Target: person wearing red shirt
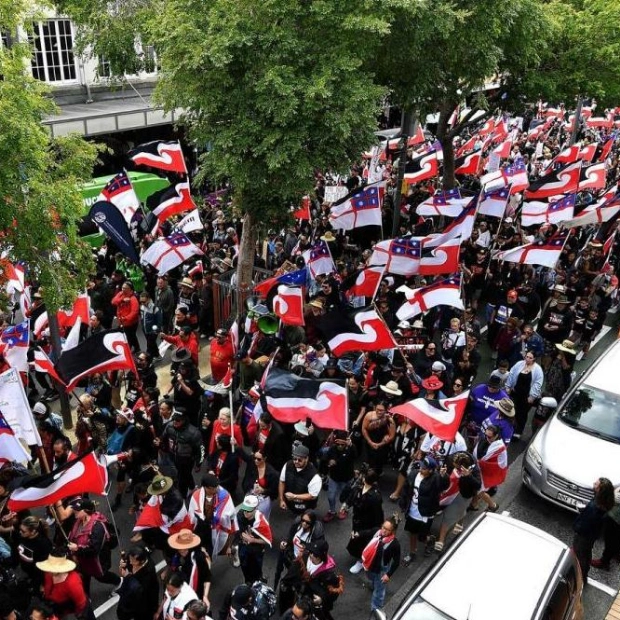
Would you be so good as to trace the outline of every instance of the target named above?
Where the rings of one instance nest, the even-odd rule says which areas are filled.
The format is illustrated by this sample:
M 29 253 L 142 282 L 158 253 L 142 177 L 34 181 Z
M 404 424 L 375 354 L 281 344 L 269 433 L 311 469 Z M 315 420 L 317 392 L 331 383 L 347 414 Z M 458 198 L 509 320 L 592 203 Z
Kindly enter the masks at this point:
M 80 575 L 75 570 L 76 566 L 75 562 L 69 560 L 63 555 L 56 555 L 52 553 L 45 561 L 36 563 L 37 568 L 44 572 L 43 597 L 53 605 L 60 618 L 72 614 L 79 618 L 93 617 L 90 602 L 85 592 Z
M 226 435 L 231 436 L 232 432 L 236 444 L 235 448 L 243 446 L 243 438 L 240 426 L 237 424 L 231 425 L 231 411 L 227 406 L 219 410 L 218 419 L 214 422 L 212 434 L 210 440 L 208 454 L 211 455 L 216 451 L 216 439 L 221 435 Z
M 219 328 L 216 333 L 216 337 L 210 342 L 210 362 L 212 378 L 216 382 L 221 381 L 227 373 L 229 365 L 233 362 L 234 352 L 232 342 L 225 329 Z
M 140 318 L 140 305 L 134 291 L 134 287 L 131 281 L 127 280 L 123 284 L 120 291 L 112 298 L 111 303 L 116 309 L 116 315 L 119 325 L 123 330 L 127 338 L 128 343 L 134 352 L 140 351 L 140 347 L 137 336 L 137 331 Z
M 178 335 L 173 335 L 161 334 L 162 340 L 171 343 L 176 349 L 185 348 L 190 352 L 193 363 L 198 367 L 199 365 L 199 342 L 195 332 L 194 332 L 190 326 L 183 326 L 180 330 Z

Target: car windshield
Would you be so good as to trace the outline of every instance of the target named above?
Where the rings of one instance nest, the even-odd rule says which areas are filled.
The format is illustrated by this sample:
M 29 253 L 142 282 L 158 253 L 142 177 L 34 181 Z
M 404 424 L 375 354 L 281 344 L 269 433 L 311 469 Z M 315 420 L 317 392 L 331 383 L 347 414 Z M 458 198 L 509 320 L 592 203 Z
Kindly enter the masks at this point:
M 571 426 L 583 431 L 610 441 L 620 443 L 620 396 L 610 392 L 585 385 L 573 393 L 559 414 L 559 419 Z
M 398 620 L 452 620 L 451 617 L 441 612 L 422 598 L 417 597 Z

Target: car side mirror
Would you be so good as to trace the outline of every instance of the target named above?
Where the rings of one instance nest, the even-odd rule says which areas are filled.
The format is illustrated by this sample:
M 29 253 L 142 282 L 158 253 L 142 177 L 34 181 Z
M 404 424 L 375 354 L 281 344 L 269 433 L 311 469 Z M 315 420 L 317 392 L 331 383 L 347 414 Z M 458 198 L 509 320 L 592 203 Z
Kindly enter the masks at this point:
M 376 609 L 371 612 L 370 616 L 370 620 L 387 620 L 387 616 L 386 615 L 383 611 Z

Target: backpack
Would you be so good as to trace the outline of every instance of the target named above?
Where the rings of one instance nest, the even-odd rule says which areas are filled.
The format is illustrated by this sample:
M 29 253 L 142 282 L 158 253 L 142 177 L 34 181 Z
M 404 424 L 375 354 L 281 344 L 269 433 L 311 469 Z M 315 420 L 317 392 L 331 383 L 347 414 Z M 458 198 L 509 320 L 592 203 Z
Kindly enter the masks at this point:
M 277 607 L 277 598 L 274 590 L 266 584 L 261 581 L 257 581 L 252 584 L 251 588 L 255 597 L 254 614 L 255 620 L 267 620 L 275 614 Z
M 93 515 L 93 519 L 99 522 L 103 525 L 105 533 L 103 547 L 109 550 L 112 550 L 118 547 L 119 542 L 117 530 L 110 523 L 106 516 L 100 512 L 95 512 Z

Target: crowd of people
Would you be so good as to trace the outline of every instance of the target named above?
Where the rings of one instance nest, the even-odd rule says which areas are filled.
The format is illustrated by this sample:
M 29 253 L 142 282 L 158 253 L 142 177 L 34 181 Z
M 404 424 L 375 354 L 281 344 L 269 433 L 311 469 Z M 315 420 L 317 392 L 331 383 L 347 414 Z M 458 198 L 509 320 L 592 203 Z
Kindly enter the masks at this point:
M 410 321 L 395 318 L 404 300 L 400 284 L 424 285 L 423 278 L 384 274 L 374 299 L 352 299 L 344 283 L 365 267 L 381 230 L 355 230 L 348 236 L 331 229 L 324 187 L 335 180 L 352 190 L 367 182 L 370 160 L 366 160 L 341 179 L 317 173 L 310 220 L 267 233 L 265 243 L 256 247 L 255 266 L 280 273 L 305 267 L 302 255 L 318 238 L 327 242 L 335 262 L 334 272 L 316 276 L 305 289 L 304 325 L 260 331 L 260 313 L 250 311 L 238 342 L 225 325 L 215 325 L 213 280 L 234 269 L 241 226 L 220 196 L 208 196 L 201 208 L 204 230 L 193 235 L 206 254 L 199 261 L 159 276 L 150 266 L 137 271 L 109 243 L 97 255 L 88 291 L 93 316 L 81 335 L 85 338 L 117 325 L 134 351 L 137 372 L 93 373 L 82 383 L 73 442 L 64 431 L 61 417 L 51 409 L 58 395 L 48 375 L 32 371 L 29 394 L 48 463 L 53 470 L 94 449 L 118 457 L 112 510 L 128 509 L 137 519 L 130 545 L 118 566 L 112 566 L 114 528 L 89 497 L 67 497 L 47 510 L 56 523 L 52 535 L 44 517 L 7 511 L 6 500 L 22 473 L 9 466 L 0 471 L 0 548 L 8 566 L 20 566 L 36 599 L 31 612 L 33 618 L 61 618 L 68 613 L 92 619 L 89 595 L 92 578 L 119 593 L 118 620 L 266 618 L 278 611 L 284 619 L 327 620 L 343 615 L 337 604 L 350 574 L 364 573 L 372 610 L 383 609 L 392 575 L 423 556 L 443 553 L 451 535 L 459 536 L 467 511 L 498 511 L 496 493 L 508 473 L 508 445 L 531 436 L 549 417 L 573 381 L 576 359 L 587 355 L 611 308 L 618 304 L 617 243 L 602 248 L 615 223 L 580 228 L 569 237 L 555 268 L 499 262 L 493 253 L 549 236 L 555 228 L 544 224 L 525 230 L 519 220 L 520 196 L 510 198 L 504 218 L 477 217 L 471 238 L 462 240 L 460 259 L 465 310 L 439 305 Z M 348 431 L 318 428 L 307 419 L 287 424 L 274 418 L 259 384 L 267 369 L 283 368 L 303 377 L 344 382 L 348 395 Z M 321 317 L 331 311 L 372 303 L 392 332 L 399 347 L 334 357 L 321 330 Z M 596 500 L 578 520 L 576 550 L 586 575 L 595 539 L 605 529 L 605 553 L 590 563 L 605 570 L 620 550 L 618 500 L 609 497 L 607 483 L 598 481 Z M 432 402 L 470 392 L 462 425 L 451 441 L 437 437 L 391 409 L 416 397 Z M 516 131 L 511 158 L 524 157 L 532 179 L 553 162 L 563 138 L 560 125 L 539 151 L 524 127 Z M 424 235 L 441 228 L 442 219 L 418 217 L 415 206 L 434 192 L 434 181 L 413 186 L 403 201 L 399 236 Z M 211 609 L 212 565 L 226 555 L 242 575 L 220 610 Z M 350 519 L 349 567 L 330 553 L 329 522 Z M 290 520 L 287 538 L 275 541 L 269 519 L 277 512 Z M 29 314 L 32 325 L 45 310 L 45 291 L 35 291 Z M 607 158 L 608 186 L 618 179 L 618 152 L 614 147 Z M 272 548 L 278 559 L 273 582 L 268 583 L 263 561 Z M 163 590 L 151 556 L 157 548 L 166 560 Z M 390 226 L 394 211 L 389 190 L 384 203 L 384 231 Z M 233 399 L 221 387 L 230 369 L 234 370 Z M 380 172 L 393 188 L 395 175 L 389 159 Z M 478 191 L 478 179 L 468 176 L 462 187 Z M 593 191 L 578 195 L 584 205 L 596 200 Z M 584 142 L 602 140 L 598 132 L 586 132 Z M 273 292 L 260 301 L 270 311 Z M 147 233 L 140 241 L 143 250 L 151 240 Z M 33 343 L 46 347 L 45 334 Z M 201 377 L 207 358 L 210 376 Z

